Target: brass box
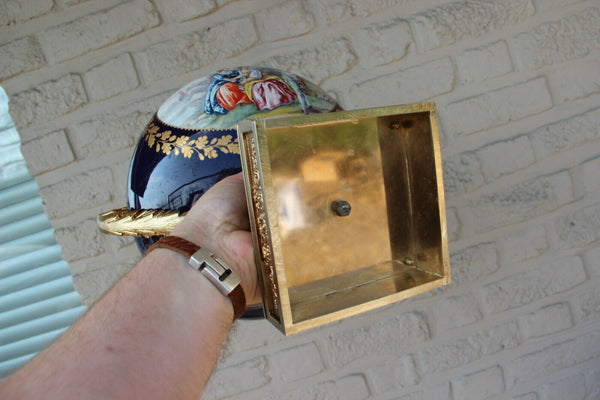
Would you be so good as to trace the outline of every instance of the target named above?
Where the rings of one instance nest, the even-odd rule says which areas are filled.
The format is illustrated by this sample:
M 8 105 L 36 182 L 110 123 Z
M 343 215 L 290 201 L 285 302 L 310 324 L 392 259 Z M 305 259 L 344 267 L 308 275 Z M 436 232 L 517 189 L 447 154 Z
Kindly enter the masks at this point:
M 262 290 L 265 317 L 286 334 L 292 334 L 405 299 L 450 283 L 450 270 L 438 127 L 434 103 L 425 103 L 344 112 L 272 118 L 245 122 L 237 126 L 256 258 Z

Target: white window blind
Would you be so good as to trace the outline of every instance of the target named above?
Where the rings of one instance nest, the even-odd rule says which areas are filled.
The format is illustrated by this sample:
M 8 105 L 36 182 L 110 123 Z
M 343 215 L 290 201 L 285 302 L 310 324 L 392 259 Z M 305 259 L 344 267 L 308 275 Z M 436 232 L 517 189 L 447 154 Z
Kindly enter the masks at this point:
M 56 243 L 52 226 L 44 212 L 37 184 L 29 174 L 20 150 L 20 139 L 8 111 L 8 97 L 0 86 L 0 381 L 34 356 L 67 329 L 86 309 L 74 288 L 68 264 L 62 260 L 60 246 Z

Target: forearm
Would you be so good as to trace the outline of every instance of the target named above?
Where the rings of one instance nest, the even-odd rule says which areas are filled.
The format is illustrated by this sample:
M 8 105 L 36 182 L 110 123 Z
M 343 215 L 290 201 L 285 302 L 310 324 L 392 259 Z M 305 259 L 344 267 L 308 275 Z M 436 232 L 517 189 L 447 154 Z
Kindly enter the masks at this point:
M 230 302 L 204 277 L 189 267 L 186 258 L 170 250 L 156 249 L 145 258 L 57 342 L 0 387 L 3 398 L 145 398 L 197 398 L 209 377 L 223 341 L 232 323 L 233 310 Z

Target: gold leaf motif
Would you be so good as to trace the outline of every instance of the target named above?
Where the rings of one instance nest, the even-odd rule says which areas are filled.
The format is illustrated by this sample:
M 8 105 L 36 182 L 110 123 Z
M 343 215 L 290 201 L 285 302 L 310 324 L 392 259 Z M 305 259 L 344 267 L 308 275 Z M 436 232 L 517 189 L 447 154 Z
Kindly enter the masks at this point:
M 207 136 L 201 136 L 196 139 L 197 144 L 195 145 L 199 148 L 202 148 L 206 146 L 208 144 L 208 140 Z
M 235 140 L 227 146 L 228 149 L 230 153 L 236 154 L 240 154 L 240 151 L 237 139 Z
M 181 147 L 181 151 L 185 158 L 191 158 L 191 157 L 193 154 L 193 148 L 190 146 L 189 146 L 186 145 Z
M 179 147 L 183 147 L 189 141 L 189 137 L 187 136 L 181 136 L 177 138 L 175 142 L 175 146 Z
M 151 123 L 148 128 L 147 131 L 149 134 L 154 134 L 159 131 L 159 127 L 153 123 Z
M 146 137 L 146 140 L 148 144 L 148 146 L 152 148 L 154 145 L 155 139 L 156 138 L 152 135 Z
M 168 155 L 172 153 L 176 156 L 183 155 L 184 158 L 191 158 L 195 153 L 200 160 L 210 159 L 214 159 L 219 156 L 219 152 L 223 154 L 240 154 L 238 143 L 236 138 L 229 134 L 213 138 L 209 142 L 208 135 L 200 136 L 193 140 L 188 136 L 178 136 L 173 134 L 171 130 L 160 131 L 160 127 L 153 122 L 146 127 L 143 137 L 148 146 L 158 152 Z
M 205 153 L 205 154 L 209 159 L 213 159 L 218 157 L 218 154 L 215 148 L 213 147 L 208 147 L 204 149 Z

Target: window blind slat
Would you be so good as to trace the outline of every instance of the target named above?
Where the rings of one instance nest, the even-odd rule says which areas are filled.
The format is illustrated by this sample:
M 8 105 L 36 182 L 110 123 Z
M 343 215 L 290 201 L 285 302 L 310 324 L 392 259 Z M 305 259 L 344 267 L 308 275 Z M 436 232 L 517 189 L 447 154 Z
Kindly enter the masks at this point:
M 0 243 L 4 243 L 51 228 L 53 227 L 45 215 L 46 214 L 37 214 L 23 219 L 19 221 L 0 226 Z
M 68 293 L 44 300 L 5 312 L 0 313 L 0 328 L 23 323 L 29 321 L 43 317 L 43 316 L 53 314 L 70 309 L 80 307 L 81 305 L 80 296 L 75 292 L 73 291 Z
M 35 198 L 25 199 L 20 202 L 0 208 L 0 226 L 12 223 L 21 219 L 37 215 L 43 215 L 45 216 L 41 199 L 38 197 L 33 197 Z
M 7 376 L 8 374 L 24 364 L 34 357 L 38 353 L 34 353 L 28 354 L 20 357 L 7 359 L 5 362 L 0 361 L 0 377 Z
M 68 328 L 86 310 L 74 288 L 68 264 L 62 260 L 60 247 L 56 243 L 52 226 L 45 214 L 37 183 L 30 177 L 19 149 L 20 139 L 8 112 L 8 97 L 0 86 L 0 380 L 33 357 Z
M 0 244 L 0 260 L 4 260 L 10 258 L 25 254 L 29 252 L 38 250 L 44 247 L 51 246 L 56 243 L 54 236 L 54 230 L 51 228 L 43 231 L 34 233 L 30 235 L 13 240 L 12 241 Z
M 40 351 L 67 329 L 66 327 L 57 330 L 51 331 L 13 343 L 10 345 L 4 346 L 0 346 L 0 363 L 2 363 L 13 358 L 25 356 Z
M 53 263 L 31 270 L 5 278 L 0 281 L 0 296 L 4 296 L 10 293 L 15 292 L 41 284 L 45 282 L 67 276 L 71 276 L 67 263 L 61 260 L 61 261 Z
M 80 315 L 85 310 L 85 306 L 75 308 L 49 315 L 36 319 L 8 327 L 0 330 L 0 349 L 8 344 L 44 333 L 50 330 L 56 330 L 61 328 L 70 326 Z
M 44 247 L 35 251 L 28 252 L 15 257 L 0 261 L 0 279 L 48 264 L 62 260 L 61 253 L 61 247 L 56 243 L 55 245 Z
M 9 206 L 16 203 L 29 199 L 33 197 L 38 197 L 39 189 L 37 184 L 34 180 L 30 180 L 16 185 L 11 186 L 0 191 L 0 206 L 5 207 Z
M 27 305 L 64 294 L 74 290 L 71 276 L 66 276 L 55 280 L 44 283 L 34 287 L 29 288 L 0 297 L 0 312 L 8 311 L 14 308 L 22 307 Z
M 0 189 L 2 190 L 6 188 L 20 184 L 32 179 L 31 178 L 24 163 L 23 164 L 12 167 L 14 168 L 9 168 L 12 170 L 9 176 L 3 173 L 0 177 Z

